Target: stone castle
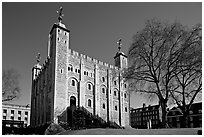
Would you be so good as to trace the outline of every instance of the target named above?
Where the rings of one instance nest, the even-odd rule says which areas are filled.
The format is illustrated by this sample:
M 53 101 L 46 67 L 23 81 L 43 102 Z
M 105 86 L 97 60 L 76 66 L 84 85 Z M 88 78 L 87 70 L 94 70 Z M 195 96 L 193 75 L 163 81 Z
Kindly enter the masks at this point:
M 31 105 L 31 127 L 41 126 L 50 122 L 59 123 L 59 117 L 68 107 L 73 105 L 78 106 L 82 106 L 91 113 L 99 116 L 105 121 L 109 121 L 114 122 L 121 126 L 129 126 L 129 118 L 130 98 L 128 90 L 128 83 L 123 80 L 121 73 L 122 69 L 127 67 L 127 57 L 121 50 L 121 44 L 119 39 L 119 49 L 114 58 L 115 62 L 115 66 L 107 64 L 79 53 L 70 49 L 70 32 L 62 22 L 62 7 L 59 12 L 59 22 L 54 24 L 49 34 L 48 47 L 48 56 L 43 65 L 40 65 L 40 57 L 38 57 L 36 65 L 32 69 L 32 82 Z M 63 119 L 66 123 L 67 118 Z

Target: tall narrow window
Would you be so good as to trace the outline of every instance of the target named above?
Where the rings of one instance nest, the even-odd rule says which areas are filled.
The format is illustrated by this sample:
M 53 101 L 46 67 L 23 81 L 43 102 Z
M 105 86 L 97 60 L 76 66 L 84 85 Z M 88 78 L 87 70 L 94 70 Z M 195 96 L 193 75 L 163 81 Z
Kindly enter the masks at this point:
M 105 82 L 105 77 L 102 77 L 102 82 Z
M 118 82 L 114 81 L 114 85 L 117 85 L 117 83 Z
M 115 106 L 115 110 L 117 111 L 117 106 Z
M 104 102 L 102 107 L 104 108 L 102 109 L 105 109 L 105 105 Z
M 103 86 L 102 91 L 102 93 L 105 94 L 105 88 Z
M 88 85 L 88 90 L 92 90 L 92 86 L 89 82 Z
M 91 107 L 91 101 L 92 100 L 88 99 L 88 107 Z
M 75 86 L 75 80 L 72 80 L 71 84 L 73 85 L 71 86 Z
M 117 96 L 117 94 L 115 90 L 114 92 L 114 96 Z

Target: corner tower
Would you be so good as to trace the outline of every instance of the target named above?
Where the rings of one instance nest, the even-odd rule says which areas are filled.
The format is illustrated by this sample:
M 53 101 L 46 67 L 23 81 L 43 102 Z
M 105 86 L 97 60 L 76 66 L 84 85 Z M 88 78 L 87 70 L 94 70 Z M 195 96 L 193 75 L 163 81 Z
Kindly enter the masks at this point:
M 53 94 L 54 102 L 54 109 L 54 122 L 57 123 L 57 117 L 65 110 L 67 106 L 66 101 L 67 103 L 67 98 L 68 82 L 67 77 L 68 79 L 68 69 L 67 71 L 68 65 L 69 45 L 69 38 L 70 32 L 65 26 L 62 22 L 62 15 L 63 17 L 62 11 L 62 7 L 60 7 L 60 10 L 56 12 L 59 13 L 59 17 L 58 18 L 59 22 L 54 24 L 51 30 L 49 35 L 48 52 L 48 57 L 49 55 L 51 61 L 52 75 L 52 79 L 51 81 L 53 82 L 52 87 L 54 95 Z

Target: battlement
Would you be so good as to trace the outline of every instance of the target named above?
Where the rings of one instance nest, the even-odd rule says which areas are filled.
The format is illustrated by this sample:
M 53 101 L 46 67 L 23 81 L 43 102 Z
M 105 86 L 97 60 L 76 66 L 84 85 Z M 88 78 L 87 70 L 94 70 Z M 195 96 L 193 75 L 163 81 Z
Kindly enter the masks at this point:
M 112 65 L 107 63 L 105 63 L 96 59 L 95 59 L 83 54 L 81 54 L 78 52 L 71 49 L 70 48 L 69 54 L 70 52 L 70 55 L 80 59 L 82 59 L 89 62 L 93 62 L 92 63 L 101 65 L 111 69 L 118 69 L 118 67 Z

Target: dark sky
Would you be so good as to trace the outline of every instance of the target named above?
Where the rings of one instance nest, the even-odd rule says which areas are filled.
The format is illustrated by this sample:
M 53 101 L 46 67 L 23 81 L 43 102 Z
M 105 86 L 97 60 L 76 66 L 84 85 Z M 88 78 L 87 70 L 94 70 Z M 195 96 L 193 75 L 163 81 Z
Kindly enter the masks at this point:
M 93 3 L 89 2 L 84 3 L 80 2 L 75 3 L 71 2 L 61 3 L 37 3 L 32 2 L 26 3 L 25 2 L 21 3 L 4 3 L 2 5 L 2 69 L 14 68 L 21 74 L 20 82 L 20 86 L 22 90 L 22 95 L 20 99 L 12 102 L 18 104 L 30 104 L 31 82 L 31 70 L 36 61 L 36 56 L 39 51 L 42 57 L 41 62 L 42 64 L 47 56 L 47 45 L 48 35 L 52 25 L 58 21 L 56 11 L 62 5 L 64 16 L 62 21 L 70 31 L 70 48 L 88 56 L 113 65 L 113 58 L 117 50 L 117 42 L 120 37 L 122 40 L 122 51 L 127 54 L 129 46 L 132 42 L 132 38 L 135 33 L 143 28 L 146 20 L 156 17 L 164 21 L 172 22 L 177 21 L 189 27 L 191 27 L 198 23 L 201 23 L 202 19 L 202 3 L 189 3 L 191 2 L 183 3 L 170 3 L 166 2 L 162 3 L 155 2 L 155 3 L 120 2 L 114 3 L 97 2 Z M 142 103 L 148 101 L 143 99 L 141 95 L 132 94 L 131 99 L 131 106 L 136 107 L 142 106 Z

